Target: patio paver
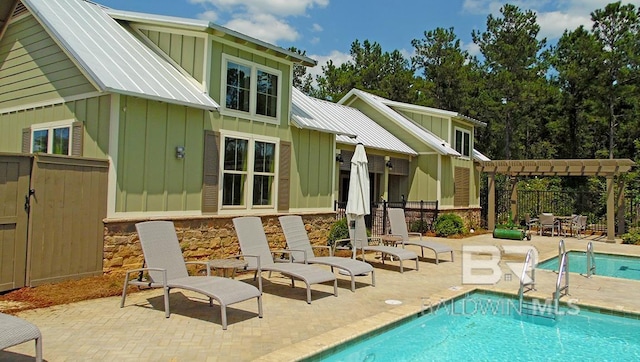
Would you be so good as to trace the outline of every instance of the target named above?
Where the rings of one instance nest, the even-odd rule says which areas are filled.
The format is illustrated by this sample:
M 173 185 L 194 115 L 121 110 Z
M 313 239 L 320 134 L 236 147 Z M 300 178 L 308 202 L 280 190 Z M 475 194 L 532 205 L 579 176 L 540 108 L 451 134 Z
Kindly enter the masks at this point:
M 355 335 L 416 313 L 430 300 L 449 298 L 480 286 L 462 284 L 462 245 L 535 245 L 543 260 L 557 255 L 558 237 L 534 236 L 531 242 L 493 239 L 490 233 L 464 239 L 437 239 L 455 248 L 455 263 L 444 261 L 437 265 L 430 259 L 421 261 L 420 271 L 406 269 L 401 275 L 395 262 L 386 262 L 383 267 L 371 254 L 368 259 L 376 265 L 376 287 L 369 286 L 370 278 L 361 278 L 355 293 L 351 293 L 349 277 L 339 275 L 339 296 L 334 298 L 332 285 L 314 285 L 312 294 L 313 304 L 307 305 L 304 287 L 290 288 L 289 279 L 275 275 L 264 282 L 264 319 L 258 319 L 255 301 L 240 302 L 228 308 L 228 331 L 221 330 L 218 306 L 210 307 L 199 295 L 177 290 L 171 293 L 171 318 L 164 318 L 161 290 L 156 289 L 128 295 L 126 308 L 119 308 L 120 297 L 111 297 L 22 312 L 18 316 L 36 324 L 43 334 L 43 356 L 48 361 L 111 360 L 128 361 L 279 361 L 296 360 L 337 344 Z M 572 274 L 570 296 L 580 303 L 622 311 L 640 313 L 640 282 L 596 276 L 590 279 Z M 538 289 L 530 295 L 549 297 L 555 289 L 556 274 L 550 271 L 537 270 Z M 0 361 L 33 360 L 33 344 L 23 344 L 0 352 Z M 594 251 L 635 255 L 640 256 L 640 247 L 594 241 Z M 517 293 L 518 283 L 514 277 L 510 282 L 503 279 L 495 285 L 481 287 L 502 292 Z M 586 250 L 587 239 L 565 238 L 567 250 Z M 400 305 L 386 304 L 387 299 L 402 301 Z M 250 281 L 251 273 L 235 278 Z M 509 271 L 502 261 L 503 272 Z

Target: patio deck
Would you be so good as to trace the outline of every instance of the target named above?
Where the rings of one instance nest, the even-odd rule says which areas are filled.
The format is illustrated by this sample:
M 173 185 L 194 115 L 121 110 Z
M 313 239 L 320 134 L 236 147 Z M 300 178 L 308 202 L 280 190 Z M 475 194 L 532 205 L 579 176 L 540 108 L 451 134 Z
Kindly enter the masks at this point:
M 227 331 L 222 331 L 217 304 L 211 309 L 200 296 L 184 291 L 174 291 L 171 295 L 172 316 L 164 319 L 161 290 L 157 289 L 131 294 L 124 309 L 119 308 L 120 297 L 105 298 L 22 312 L 17 315 L 37 325 L 43 334 L 43 354 L 46 361 L 102 360 L 137 361 L 280 361 L 297 360 L 362 333 L 418 312 L 425 301 L 451 297 L 478 287 L 517 294 L 518 286 L 517 278 L 490 286 L 462 285 L 462 245 L 534 245 L 543 260 L 557 255 L 558 237 L 534 235 L 531 242 L 493 239 L 490 233 L 469 238 L 439 240 L 455 248 L 455 263 L 445 261 L 436 266 L 430 259 L 421 262 L 419 271 L 406 268 L 404 274 L 398 273 L 397 262 L 388 262 L 383 268 L 372 254 L 367 257 L 376 265 L 376 287 L 369 286 L 370 278 L 360 278 L 355 294 L 350 291 L 348 277 L 340 275 L 338 298 L 333 296 L 331 284 L 313 286 L 312 304 L 307 306 L 304 287 L 290 288 L 289 279 L 275 276 L 264 283 L 264 319 L 256 318 L 257 307 L 254 300 L 232 305 L 228 310 L 229 325 Z M 596 276 L 590 279 L 572 274 L 570 296 L 579 303 L 622 311 L 640 313 L 640 282 Z M 34 353 L 33 343 L 26 343 L 0 352 L 0 361 L 31 361 Z M 537 269 L 537 291 L 527 294 L 547 298 L 555 289 L 556 273 Z M 640 256 L 640 247 L 617 244 L 594 241 L 595 252 L 614 253 Z M 567 250 L 586 250 L 587 239 L 565 238 Z M 402 305 L 391 305 L 384 302 L 391 299 L 401 301 Z M 501 266 L 504 272 L 508 271 L 503 259 Z M 246 274 L 238 277 L 249 279 L 252 275 Z

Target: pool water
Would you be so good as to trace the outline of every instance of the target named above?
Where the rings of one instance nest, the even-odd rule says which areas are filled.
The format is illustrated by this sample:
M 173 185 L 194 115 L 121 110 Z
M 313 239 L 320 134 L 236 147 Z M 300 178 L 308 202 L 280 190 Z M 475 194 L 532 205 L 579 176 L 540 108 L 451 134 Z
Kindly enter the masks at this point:
M 636 280 L 640 280 L 640 258 L 636 257 L 598 253 L 594 253 L 596 268 L 595 275 L 607 276 L 612 277 Z M 586 252 L 568 251 L 569 263 L 569 272 L 586 274 L 587 270 L 586 259 Z M 558 270 L 558 257 L 553 258 L 538 264 L 538 268 L 550 270 Z
M 312 359 L 326 361 L 509 361 L 517 360 L 528 361 L 591 361 L 595 360 L 624 361 L 640 360 L 640 340 L 638 336 L 640 320 L 596 313 L 579 309 L 575 306 L 563 309 L 564 314 L 555 321 L 541 317 L 525 318 L 512 310 L 517 307 L 517 300 L 493 294 L 482 293 L 472 293 L 464 298 L 442 303 L 429 313 L 402 324 L 381 334 L 352 343 L 331 355 Z

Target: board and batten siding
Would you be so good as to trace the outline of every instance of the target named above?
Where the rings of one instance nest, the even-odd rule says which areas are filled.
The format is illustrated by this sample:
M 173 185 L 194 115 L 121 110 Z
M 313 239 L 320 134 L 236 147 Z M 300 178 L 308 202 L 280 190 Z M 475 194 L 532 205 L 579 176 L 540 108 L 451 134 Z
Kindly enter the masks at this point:
M 333 142 L 334 135 L 310 130 L 292 128 L 292 156 L 291 179 L 291 189 L 290 193 L 291 201 L 290 209 L 321 209 L 332 208 L 334 176 L 333 170 L 336 166 Z
M 204 78 L 204 50 L 205 38 L 171 33 L 145 29 L 139 29 L 151 42 L 157 46 L 175 62 L 196 80 L 202 82 Z
M 448 134 L 449 126 L 448 128 L 449 119 L 447 118 L 430 115 L 419 113 L 398 110 L 397 112 L 402 114 L 423 128 L 428 130 L 435 135 L 440 138 L 444 140 L 449 140 Z
M 437 181 L 438 171 L 438 160 L 439 156 L 435 154 L 429 155 L 420 155 L 410 163 L 411 168 L 409 180 L 409 193 L 406 198 L 409 200 L 423 200 L 427 201 L 432 200 L 437 200 L 437 195 L 438 185 Z
M 41 102 L 96 91 L 95 87 L 89 82 L 76 66 L 36 20 L 33 16 L 26 16 L 18 20 L 10 23 L 4 35 L 0 41 L 0 57 L 3 61 L 0 66 L 0 111 L 25 104 Z
M 188 107 L 134 97 L 122 96 L 120 104 L 120 125 L 119 129 L 118 176 L 116 195 L 116 212 L 178 211 L 191 210 L 201 211 L 201 193 L 203 178 L 203 153 L 205 121 L 208 117 L 205 111 Z M 185 146 L 185 157 L 181 159 L 175 158 L 176 146 Z
M 63 103 L 0 114 L 0 152 L 13 152 L 18 153 L 23 151 L 22 144 L 23 140 L 22 136 L 23 130 L 37 124 L 68 120 L 74 120 L 83 124 L 82 149 L 82 156 L 106 160 L 108 152 L 110 108 L 110 95 L 103 96 L 77 100 Z

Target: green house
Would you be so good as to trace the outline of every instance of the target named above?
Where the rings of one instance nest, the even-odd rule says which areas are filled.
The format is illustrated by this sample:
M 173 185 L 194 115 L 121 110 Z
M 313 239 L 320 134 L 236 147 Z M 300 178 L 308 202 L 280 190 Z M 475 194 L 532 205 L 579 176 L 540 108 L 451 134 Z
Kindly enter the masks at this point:
M 178 217 L 332 210 L 333 192 L 334 146 L 331 134 L 290 127 L 293 64 L 315 66 L 314 60 L 205 21 L 112 10 L 89 1 L 75 0 L 21 0 L 2 8 L 8 21 L 3 24 L 0 40 L 0 137 L 0 152 L 50 153 L 110 160 L 107 218 Z

